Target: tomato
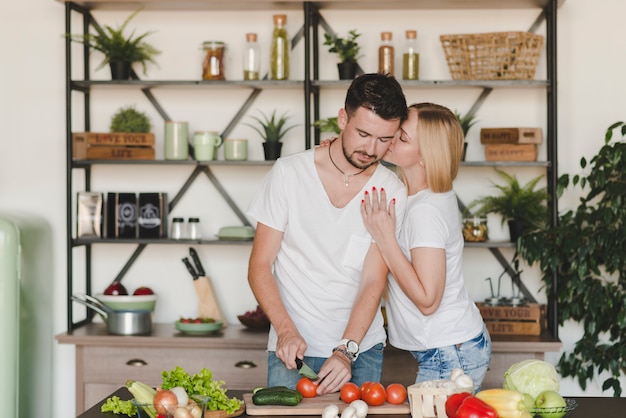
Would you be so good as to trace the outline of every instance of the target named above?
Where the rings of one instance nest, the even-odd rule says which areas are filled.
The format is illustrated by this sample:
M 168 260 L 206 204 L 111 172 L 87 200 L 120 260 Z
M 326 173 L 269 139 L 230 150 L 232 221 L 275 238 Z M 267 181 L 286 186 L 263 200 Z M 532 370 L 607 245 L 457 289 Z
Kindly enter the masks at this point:
M 361 397 L 373 382 L 369 381 L 365 381 L 360 387 L 361 395 Z
M 316 391 L 317 387 L 308 377 L 303 377 L 298 380 L 296 387 L 296 390 L 305 398 L 312 398 L 317 396 Z
M 348 382 L 341 387 L 340 393 L 340 397 L 345 403 L 349 404 L 355 400 L 361 399 L 361 393 L 360 389 L 356 384 L 352 382 Z
M 385 388 L 381 383 L 377 382 L 372 382 L 365 390 L 362 394 L 362 399 L 370 406 L 380 406 L 384 404 L 387 398 Z
M 407 391 L 403 384 L 397 383 L 392 383 L 387 386 L 386 390 L 387 402 L 397 405 L 405 402 L 407 395 Z

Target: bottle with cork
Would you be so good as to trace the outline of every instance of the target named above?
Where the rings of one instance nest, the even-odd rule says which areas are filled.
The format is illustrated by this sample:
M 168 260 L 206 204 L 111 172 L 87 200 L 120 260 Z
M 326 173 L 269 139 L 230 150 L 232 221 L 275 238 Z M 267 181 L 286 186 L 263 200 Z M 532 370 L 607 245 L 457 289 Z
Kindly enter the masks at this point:
M 392 42 L 392 32 L 381 32 L 381 44 L 379 48 L 379 67 L 378 72 L 385 74 L 394 75 L 394 61 L 395 57 L 394 52 L 394 48 Z
M 417 31 L 413 30 L 406 30 L 406 42 L 403 51 L 403 80 L 419 80 L 419 56 L 416 39 L 417 35 Z
M 283 14 L 278 14 L 273 16 L 274 23 L 274 27 L 271 46 L 270 77 L 273 80 L 287 80 L 289 77 L 289 42 L 287 34 L 286 24 L 287 16 Z
M 259 80 L 260 72 L 260 49 L 257 43 L 257 33 L 246 33 L 246 43 L 244 47 L 243 58 L 243 80 Z

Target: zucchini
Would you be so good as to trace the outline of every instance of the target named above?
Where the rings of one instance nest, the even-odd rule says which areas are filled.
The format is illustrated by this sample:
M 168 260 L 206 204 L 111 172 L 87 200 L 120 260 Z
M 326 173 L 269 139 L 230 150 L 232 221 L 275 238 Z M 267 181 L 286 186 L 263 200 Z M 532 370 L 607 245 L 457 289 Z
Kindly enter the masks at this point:
M 303 397 L 300 393 L 294 390 L 282 387 L 272 387 L 268 388 L 262 389 L 253 394 L 252 400 L 255 405 L 271 405 L 294 406 L 300 403 Z

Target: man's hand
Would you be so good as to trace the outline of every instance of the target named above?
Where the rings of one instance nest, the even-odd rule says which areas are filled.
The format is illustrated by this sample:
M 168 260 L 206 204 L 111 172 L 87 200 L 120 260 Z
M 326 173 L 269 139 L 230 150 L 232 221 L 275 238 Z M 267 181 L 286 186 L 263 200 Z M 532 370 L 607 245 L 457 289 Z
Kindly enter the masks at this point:
M 279 333 L 276 348 L 276 355 L 285 365 L 289 369 L 293 369 L 297 368 L 295 361 L 296 357 L 303 359 L 307 347 L 306 343 L 299 333 L 295 332 L 287 332 L 280 335 Z
M 350 380 L 352 376 L 351 371 L 352 365 L 350 360 L 343 354 L 336 351 L 326 361 L 321 368 L 318 374 L 319 378 L 317 392 L 318 395 L 322 395 L 328 393 L 332 393 L 340 391 L 341 387 Z

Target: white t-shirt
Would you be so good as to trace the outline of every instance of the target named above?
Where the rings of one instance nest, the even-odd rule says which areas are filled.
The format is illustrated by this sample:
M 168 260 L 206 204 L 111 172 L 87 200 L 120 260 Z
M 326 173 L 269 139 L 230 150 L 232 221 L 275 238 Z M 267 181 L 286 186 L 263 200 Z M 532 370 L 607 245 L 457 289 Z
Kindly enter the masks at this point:
M 401 229 L 399 243 L 407 258 L 411 259 L 410 250 L 417 247 L 440 248 L 445 249 L 446 257 L 446 283 L 442 301 L 437 311 L 433 315 L 424 316 L 401 289 L 391 274 L 388 278 L 388 302 L 386 306 L 389 340 L 392 345 L 403 350 L 419 351 L 462 343 L 475 337 L 482 331 L 483 319 L 465 286 L 462 268 L 463 242 L 461 218 L 455 193 L 452 191 L 444 193 L 433 193 L 429 188 L 408 197 L 407 208 L 404 225 Z
M 261 223 L 284 233 L 283 239 L 274 264 L 274 271 L 282 301 L 300 333 L 307 343 L 306 356 L 329 357 L 343 335 L 358 290 L 363 262 L 372 240 L 363 223 L 360 211 L 364 191 L 384 187 L 389 199 L 396 197 L 397 223 L 401 224 L 406 204 L 406 189 L 393 172 L 380 165 L 364 187 L 344 208 L 334 207 L 323 187 L 314 164 L 314 149 L 278 159 L 262 183 L 247 213 Z M 386 339 L 382 317 L 380 311 L 375 317 L 366 335 L 360 345 L 360 350 L 365 351 Z M 272 326 L 269 333 L 268 350 L 275 351 L 277 336 Z

